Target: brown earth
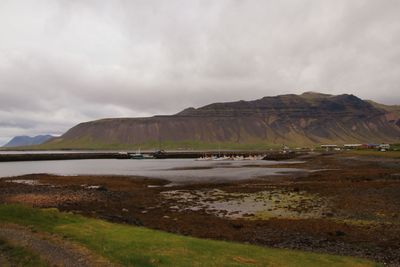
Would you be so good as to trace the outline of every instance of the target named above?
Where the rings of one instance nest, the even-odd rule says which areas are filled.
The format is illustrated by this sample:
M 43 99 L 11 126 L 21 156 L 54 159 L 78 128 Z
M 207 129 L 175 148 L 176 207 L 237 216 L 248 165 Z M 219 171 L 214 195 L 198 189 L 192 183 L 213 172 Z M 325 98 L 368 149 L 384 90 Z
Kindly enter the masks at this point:
M 216 184 L 201 184 L 169 187 L 166 181 L 136 177 L 100 176 L 83 176 L 63 177 L 51 175 L 32 175 L 0 180 L 0 203 L 24 203 L 37 207 L 55 207 L 63 211 L 69 211 L 116 222 L 133 224 L 180 234 L 213 239 L 236 241 L 268 246 L 364 257 L 393 266 L 400 266 L 400 196 L 400 160 L 356 157 L 350 157 L 345 154 L 333 154 L 309 158 L 305 163 L 294 165 L 298 168 L 322 170 L 308 174 L 288 174 L 279 179 L 266 177 L 245 181 Z M 310 210 L 321 210 L 320 215 L 311 217 L 274 216 L 266 218 L 254 216 L 233 219 L 226 217 L 224 212 L 204 209 L 191 210 L 189 202 L 165 197 L 165 193 L 177 190 L 195 194 L 217 189 L 225 194 L 218 196 L 220 201 L 228 201 L 228 195 L 253 194 L 260 192 L 278 192 L 284 203 L 285 196 L 298 193 L 315 197 L 307 200 L 299 199 L 297 205 L 285 204 L 280 209 L 287 209 L 300 215 Z M 213 204 L 215 200 L 197 198 L 193 203 L 203 201 Z

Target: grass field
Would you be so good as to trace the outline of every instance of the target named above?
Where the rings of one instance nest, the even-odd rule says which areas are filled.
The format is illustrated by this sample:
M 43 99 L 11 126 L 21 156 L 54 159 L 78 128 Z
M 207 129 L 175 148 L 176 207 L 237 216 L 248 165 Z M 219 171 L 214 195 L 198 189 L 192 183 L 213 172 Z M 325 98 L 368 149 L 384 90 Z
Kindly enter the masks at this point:
M 193 238 L 132 226 L 116 224 L 66 213 L 62 213 L 54 209 L 39 210 L 19 205 L 0 205 L 0 223 L 11 223 L 28 226 L 34 230 L 56 234 L 73 241 L 83 244 L 91 250 L 125 266 L 294 266 L 298 267 L 305 266 L 379 266 L 374 263 L 366 260 L 353 258 L 280 249 L 270 249 L 249 245 Z

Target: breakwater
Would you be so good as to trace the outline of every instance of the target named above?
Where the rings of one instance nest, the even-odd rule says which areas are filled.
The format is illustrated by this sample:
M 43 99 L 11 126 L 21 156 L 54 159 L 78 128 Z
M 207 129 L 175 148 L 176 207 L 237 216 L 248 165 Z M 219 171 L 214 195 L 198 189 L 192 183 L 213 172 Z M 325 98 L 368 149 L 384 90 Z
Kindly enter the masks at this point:
M 35 161 L 58 160 L 68 160 L 91 159 L 130 159 L 133 153 L 123 152 L 125 153 L 117 152 L 83 152 L 81 153 L 77 152 L 53 153 L 49 152 L 41 153 L 36 152 L 32 153 L 26 152 L 28 153 L 12 154 L 0 154 L 0 162 L 23 161 Z M 297 153 L 283 153 L 276 151 L 167 151 L 169 152 L 164 151 L 160 152 L 143 152 L 143 154 L 158 159 L 166 159 L 193 158 L 193 159 L 207 156 L 208 157 L 217 157 L 221 156 L 234 157 L 240 156 L 244 157 L 264 155 L 266 160 L 282 160 L 294 158 L 296 157 Z

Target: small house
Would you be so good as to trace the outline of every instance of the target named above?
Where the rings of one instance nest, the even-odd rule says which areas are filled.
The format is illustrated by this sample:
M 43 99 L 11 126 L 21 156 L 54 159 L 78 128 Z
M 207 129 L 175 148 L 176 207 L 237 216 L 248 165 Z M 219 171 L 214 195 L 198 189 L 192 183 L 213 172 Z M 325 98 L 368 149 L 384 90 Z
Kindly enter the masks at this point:
M 360 148 L 364 145 L 360 144 L 345 144 L 344 147 L 346 149 L 353 149 Z
M 379 150 L 382 151 L 386 151 L 390 149 L 390 144 L 380 144 L 379 146 Z
M 377 144 L 364 144 L 363 143 L 362 148 L 367 149 L 376 149 L 380 146 Z

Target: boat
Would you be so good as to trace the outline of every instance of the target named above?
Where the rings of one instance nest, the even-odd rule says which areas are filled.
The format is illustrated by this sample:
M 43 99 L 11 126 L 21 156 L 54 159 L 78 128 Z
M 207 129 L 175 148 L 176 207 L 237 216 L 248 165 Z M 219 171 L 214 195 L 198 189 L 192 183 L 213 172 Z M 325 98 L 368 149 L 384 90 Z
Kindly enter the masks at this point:
M 136 154 L 131 154 L 130 157 L 132 159 L 145 159 L 144 155 L 140 153 L 134 153 Z
M 167 158 L 167 154 L 165 150 L 158 150 L 154 152 L 153 157 L 153 158 L 158 159 L 163 159 Z
M 140 152 L 140 148 L 136 153 L 132 154 L 130 154 L 130 158 L 133 159 L 152 159 L 155 158 L 149 155 L 145 155 Z
M 234 159 L 235 161 L 239 161 L 244 160 L 244 157 L 242 156 L 238 156 L 234 157 Z
M 224 155 L 225 156 L 220 156 L 213 158 L 213 160 L 218 161 L 223 161 L 232 160 L 232 158 Z
M 210 157 L 206 155 L 203 155 L 205 156 L 196 159 L 196 161 L 209 161 L 213 160 L 213 157 Z

